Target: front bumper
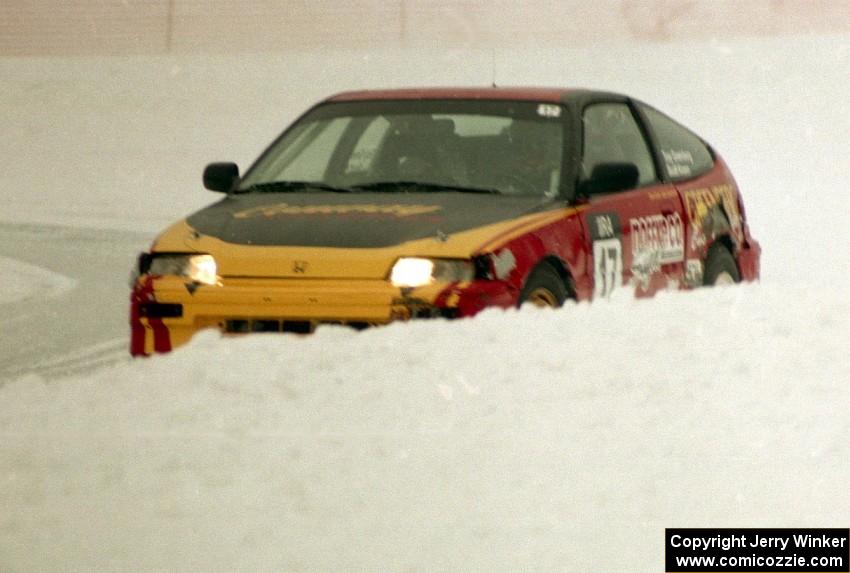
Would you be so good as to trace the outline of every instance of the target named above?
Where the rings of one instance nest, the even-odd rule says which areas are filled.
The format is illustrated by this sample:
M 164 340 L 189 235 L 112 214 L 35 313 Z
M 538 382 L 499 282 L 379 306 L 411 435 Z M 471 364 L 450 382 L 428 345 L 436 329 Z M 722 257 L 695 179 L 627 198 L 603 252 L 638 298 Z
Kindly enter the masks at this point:
M 416 289 L 400 289 L 383 280 L 280 279 L 227 278 L 218 286 L 194 285 L 176 277 L 148 276 L 137 279 L 131 297 L 130 321 L 131 327 L 131 355 L 148 355 L 158 352 L 166 352 L 186 343 L 199 330 L 213 328 L 225 333 L 264 332 L 310 332 L 321 323 L 347 324 L 358 328 L 417 318 L 472 316 L 486 306 L 510 306 L 515 304 L 515 293 L 501 281 L 475 281 L 464 283 L 430 285 Z

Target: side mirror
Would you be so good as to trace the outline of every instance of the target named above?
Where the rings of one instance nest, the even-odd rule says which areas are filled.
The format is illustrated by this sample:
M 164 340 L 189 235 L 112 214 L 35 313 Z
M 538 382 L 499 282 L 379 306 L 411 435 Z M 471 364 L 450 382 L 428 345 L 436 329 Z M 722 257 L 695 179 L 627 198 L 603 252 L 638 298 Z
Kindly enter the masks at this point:
M 594 167 L 589 179 L 583 182 L 580 187 L 580 191 L 582 195 L 590 195 L 594 194 L 621 191 L 633 188 L 637 186 L 639 179 L 639 171 L 636 165 L 632 163 L 603 163 Z
M 239 178 L 239 168 L 235 163 L 225 162 L 220 162 L 207 165 L 203 173 L 203 183 L 205 188 L 212 191 L 221 192 L 229 192 L 233 187 Z

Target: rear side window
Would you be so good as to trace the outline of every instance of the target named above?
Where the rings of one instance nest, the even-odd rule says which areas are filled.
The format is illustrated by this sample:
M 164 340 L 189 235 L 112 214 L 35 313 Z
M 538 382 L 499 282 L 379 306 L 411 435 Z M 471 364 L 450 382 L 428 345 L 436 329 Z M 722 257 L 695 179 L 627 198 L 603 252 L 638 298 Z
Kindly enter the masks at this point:
M 694 134 L 668 117 L 649 107 L 642 106 L 642 110 L 645 114 L 656 137 L 660 148 L 661 158 L 671 179 L 680 180 L 696 177 L 710 170 L 714 164 L 713 157 L 706 145 Z
M 628 105 L 619 103 L 599 103 L 587 107 L 583 112 L 584 138 L 582 167 L 584 179 L 589 177 L 596 166 L 606 163 L 632 163 L 638 168 L 639 176 L 638 186 L 643 186 L 657 181 L 652 155 L 640 129 Z

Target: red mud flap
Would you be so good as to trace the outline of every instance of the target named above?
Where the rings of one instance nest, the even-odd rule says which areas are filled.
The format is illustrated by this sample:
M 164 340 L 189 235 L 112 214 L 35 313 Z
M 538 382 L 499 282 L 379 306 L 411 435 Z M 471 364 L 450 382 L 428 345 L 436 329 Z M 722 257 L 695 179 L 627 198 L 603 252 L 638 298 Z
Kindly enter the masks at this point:
M 738 255 L 738 265 L 742 280 L 749 282 L 758 280 L 760 276 L 760 262 L 761 248 L 758 242 L 750 240 L 747 245 L 739 250 Z

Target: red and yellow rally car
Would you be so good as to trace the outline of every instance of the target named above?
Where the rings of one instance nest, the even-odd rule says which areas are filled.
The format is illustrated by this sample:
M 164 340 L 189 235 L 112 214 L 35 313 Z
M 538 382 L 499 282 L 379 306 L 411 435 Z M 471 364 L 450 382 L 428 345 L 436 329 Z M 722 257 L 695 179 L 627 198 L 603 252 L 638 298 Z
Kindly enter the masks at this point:
M 761 247 L 750 235 L 737 185 L 721 158 L 702 139 L 654 108 L 627 96 L 596 91 L 535 88 L 444 88 L 352 92 L 336 95 L 314 106 L 288 128 L 241 178 L 235 163 L 213 163 L 204 172 L 204 186 L 227 195 L 220 201 L 171 226 L 139 258 L 131 300 L 131 351 L 135 356 L 167 351 L 188 341 L 199 329 L 214 328 L 224 332 L 310 332 L 320 323 L 340 323 L 358 327 L 414 318 L 471 316 L 488 307 L 514 307 L 524 302 L 557 307 L 569 298 L 580 301 L 605 297 L 617 289 L 630 289 L 638 296 L 649 296 L 658 290 L 757 280 Z

